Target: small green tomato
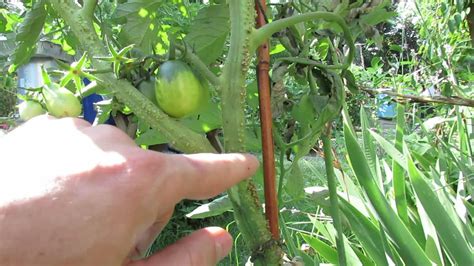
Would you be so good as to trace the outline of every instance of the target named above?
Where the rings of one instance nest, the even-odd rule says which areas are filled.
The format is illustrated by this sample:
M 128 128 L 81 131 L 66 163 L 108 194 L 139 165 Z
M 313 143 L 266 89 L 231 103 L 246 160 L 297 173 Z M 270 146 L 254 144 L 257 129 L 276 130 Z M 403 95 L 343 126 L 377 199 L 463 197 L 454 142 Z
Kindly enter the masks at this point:
M 72 92 L 67 89 L 56 84 L 52 84 L 49 86 L 44 86 L 43 93 L 45 104 L 47 109 L 50 114 L 54 116 L 59 118 L 64 117 L 75 117 L 79 116 L 82 112 L 82 106 L 79 100 Z
M 34 117 L 38 116 L 45 113 L 45 111 L 41 105 L 41 104 L 35 101 L 26 100 L 26 101 L 21 102 L 18 106 L 19 111 L 20 119 L 24 121 L 27 121 Z
M 204 106 L 209 97 L 209 92 L 192 70 L 186 63 L 176 60 L 164 62 L 160 67 L 159 72 L 155 85 L 156 100 L 160 108 L 169 115 L 176 118 L 181 118 L 192 114 L 199 110 L 203 106 Z

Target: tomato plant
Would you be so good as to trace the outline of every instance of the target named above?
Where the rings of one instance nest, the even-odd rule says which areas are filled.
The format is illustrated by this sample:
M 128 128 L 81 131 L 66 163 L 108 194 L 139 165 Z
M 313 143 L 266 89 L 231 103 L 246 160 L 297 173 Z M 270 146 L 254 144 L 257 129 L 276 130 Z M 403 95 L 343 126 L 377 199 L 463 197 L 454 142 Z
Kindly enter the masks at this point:
M 180 118 L 191 114 L 200 109 L 205 103 L 208 98 L 208 92 L 206 88 L 187 64 L 181 61 L 175 60 L 165 62 L 165 63 L 160 66 L 158 77 L 155 84 L 156 100 L 161 109 L 168 114 L 176 118 Z
M 363 57 L 373 56 L 373 49 L 383 48 L 384 23 L 397 15 L 389 1 L 270 1 L 265 12 L 253 0 L 168 1 L 154 0 L 104 1 L 40 0 L 28 2 L 31 7 L 24 17 L 16 39 L 18 47 L 13 56 L 12 65 L 19 65 L 26 60 L 41 32 L 69 51 L 81 52 L 84 65 L 79 69 L 73 65 L 62 81 L 73 80 L 78 92 L 90 93 L 95 90 L 108 98 L 97 105 L 102 118 L 114 115 L 130 136 L 140 138 L 140 146 L 165 143 L 185 153 L 215 152 L 208 133 L 214 130 L 214 142 L 223 142 L 224 152 L 262 152 L 257 82 L 263 79 L 254 72 L 254 63 L 264 63 L 271 71 L 272 124 L 278 165 L 278 207 L 292 209 L 294 204 L 304 202 L 311 213 L 311 231 L 300 235 L 302 228 L 282 228 L 286 247 L 282 247 L 272 238 L 261 210 L 260 187 L 254 185 L 253 179 L 244 181 L 228 191 L 227 198 L 214 203 L 219 206 L 217 214 L 232 208 L 236 223 L 255 265 L 276 265 L 281 263 L 283 250 L 291 257 L 301 256 L 306 265 L 316 265 L 320 262 L 360 265 L 421 264 L 456 262 L 461 265 L 466 256 L 466 248 L 447 252 L 442 246 L 467 247 L 463 242 L 438 242 L 438 232 L 451 232 L 437 227 L 436 220 L 426 216 L 429 208 L 417 213 L 417 205 L 424 200 L 435 202 L 432 198 L 418 198 L 407 177 L 420 179 L 415 168 L 424 168 L 424 173 L 433 177 L 434 191 L 441 191 L 437 184 L 449 184 L 459 195 L 443 191 L 451 199 L 462 199 L 461 193 L 472 191 L 472 183 L 462 181 L 466 188 L 454 185 L 461 176 L 469 180 L 472 150 L 469 134 L 462 126 L 472 117 L 465 109 L 451 109 L 446 114 L 456 114 L 442 123 L 449 123 L 449 134 L 432 136 L 428 131 L 423 141 L 437 140 L 416 149 L 414 166 L 405 164 L 412 156 L 405 146 L 414 136 L 403 136 L 403 130 L 397 130 L 395 148 L 383 143 L 396 156 L 382 157 L 376 147 L 371 122 L 357 107 L 371 103 L 370 97 L 358 88 L 368 85 L 370 89 L 393 86 L 394 98 L 413 99 L 421 87 L 435 86 L 441 81 L 443 96 L 456 94 L 456 103 L 461 99 L 472 107 L 472 54 L 464 19 L 474 25 L 472 11 L 467 15 L 467 1 L 434 1 L 416 1 L 421 7 L 404 8 L 408 11 L 423 10 L 430 15 L 419 18 L 420 33 L 431 40 L 416 51 L 406 52 L 406 30 L 401 30 L 401 43 L 390 45 L 391 57 L 378 60 Z M 322 174 L 305 166 L 314 151 L 324 154 L 328 190 L 318 188 L 317 199 L 307 204 L 307 184 Z M 353 162 L 345 168 L 331 152 L 333 141 L 341 143 L 342 135 L 331 123 L 336 119 L 345 127 L 346 151 Z M 435 157 L 432 152 L 443 138 L 459 139 L 457 150 L 443 150 L 444 156 Z M 263 62 L 254 58 L 255 52 L 267 39 L 271 58 Z M 338 202 L 337 182 L 342 180 L 348 201 Z M 265 14 L 266 25 L 259 28 L 255 23 L 255 11 Z M 212 92 L 213 108 L 206 108 L 213 116 L 199 109 Z M 80 87 L 83 75 L 96 84 L 96 89 Z M 352 196 L 364 201 L 366 191 L 373 202 L 365 201 L 363 207 L 353 205 Z M 404 108 L 397 108 L 399 128 L 403 125 Z M 362 66 L 355 68 L 351 60 L 360 53 Z M 311 245 L 313 250 L 303 251 L 297 247 L 303 241 Z M 193 71 L 210 83 L 210 93 Z M 354 39 L 367 46 L 355 52 Z M 294 218 L 281 211 L 281 223 L 285 224 L 284 218 Z M 328 223 L 312 217 L 330 216 Z M 454 216 L 455 229 L 463 224 Z M 392 202 L 397 206 L 397 213 L 391 213 Z M 364 138 L 349 142 L 351 135 Z M 335 180 L 340 169 L 343 179 Z M 350 118 L 360 122 L 353 127 Z M 432 76 L 440 77 L 436 82 L 431 81 Z M 323 151 L 317 147 L 321 138 Z M 362 154 L 357 143 L 363 143 Z M 466 202 L 458 201 L 456 206 L 462 206 Z M 332 140 L 332 127 L 337 138 Z M 350 231 L 350 240 L 343 234 Z M 176 57 L 183 61 L 168 61 Z M 420 80 L 428 83 L 420 87 Z M 313 230 L 323 235 L 314 236 Z M 340 120 L 341 109 L 345 119 Z M 390 28 L 399 30 L 398 24 Z M 308 206 L 317 206 L 317 211 Z

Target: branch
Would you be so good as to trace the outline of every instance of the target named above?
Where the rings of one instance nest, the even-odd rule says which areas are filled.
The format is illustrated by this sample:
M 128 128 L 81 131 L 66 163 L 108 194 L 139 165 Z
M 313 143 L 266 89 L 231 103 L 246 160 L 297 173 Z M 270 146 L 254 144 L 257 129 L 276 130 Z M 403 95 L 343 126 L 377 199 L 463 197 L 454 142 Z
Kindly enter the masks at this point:
M 175 47 L 180 50 L 183 54 L 184 56 L 184 60 L 193 66 L 195 70 L 196 70 L 204 77 L 217 89 L 219 89 L 221 84 L 219 79 L 205 64 L 198 56 L 190 51 L 190 47 L 186 44 L 183 45 L 175 44 Z
M 372 95 L 379 94 L 386 94 L 392 96 L 397 97 L 402 99 L 394 99 L 395 101 L 400 102 L 404 102 L 403 98 L 406 101 L 421 103 L 435 103 L 455 105 L 462 106 L 474 107 L 474 100 L 458 97 L 452 97 L 438 96 L 430 97 L 411 95 L 406 95 L 390 91 L 382 90 L 378 89 L 378 90 L 362 88 L 362 90 L 367 92 Z
M 251 35 L 251 50 L 255 49 L 267 39 L 269 38 L 275 33 L 285 28 L 295 24 L 307 21 L 318 19 L 322 19 L 327 21 L 334 22 L 340 26 L 343 32 L 343 35 L 349 47 L 349 53 L 346 58 L 344 64 L 338 67 L 344 69 L 348 68 L 352 62 L 355 54 L 355 47 L 352 35 L 347 25 L 342 17 L 333 13 L 329 12 L 311 12 L 277 20 L 270 23 L 262 27 L 257 30 L 254 29 Z
M 98 1 L 99 0 L 84 0 L 82 10 L 83 14 L 87 17 L 92 18 L 94 14 L 94 11 L 97 5 Z

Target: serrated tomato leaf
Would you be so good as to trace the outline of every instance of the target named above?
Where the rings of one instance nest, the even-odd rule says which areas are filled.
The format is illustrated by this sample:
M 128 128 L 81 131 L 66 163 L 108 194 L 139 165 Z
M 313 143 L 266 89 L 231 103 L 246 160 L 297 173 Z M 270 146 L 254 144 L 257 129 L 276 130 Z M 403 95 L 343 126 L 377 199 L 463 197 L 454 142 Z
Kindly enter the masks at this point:
M 215 61 L 222 54 L 225 42 L 230 29 L 229 22 L 229 10 L 227 4 L 220 4 L 218 5 L 211 5 L 201 9 L 191 25 L 189 33 L 186 36 L 184 40 L 193 50 L 193 52 L 197 54 L 204 63 L 209 64 Z
M 118 37 L 125 42 L 127 45 L 134 44 L 136 48 L 141 49 L 141 51 L 147 54 L 150 54 L 152 50 L 152 43 L 158 35 L 157 33 L 161 28 L 157 15 L 157 11 L 162 2 L 161 0 L 133 0 L 119 5 L 113 15 L 113 19 L 120 22 L 124 22 L 123 27 Z

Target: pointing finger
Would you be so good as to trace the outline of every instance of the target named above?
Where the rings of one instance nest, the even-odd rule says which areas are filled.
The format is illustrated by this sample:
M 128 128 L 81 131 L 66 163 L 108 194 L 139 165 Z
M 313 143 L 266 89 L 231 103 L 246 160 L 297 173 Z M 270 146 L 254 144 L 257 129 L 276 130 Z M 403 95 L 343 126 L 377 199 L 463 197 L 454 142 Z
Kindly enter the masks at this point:
M 234 185 L 254 174 L 257 169 L 259 164 L 257 159 L 253 155 L 245 154 L 195 154 L 191 155 L 165 155 L 165 164 L 168 169 L 174 169 L 166 174 L 169 176 L 165 185 L 178 201 L 184 198 L 189 199 L 203 199 L 215 196 Z

